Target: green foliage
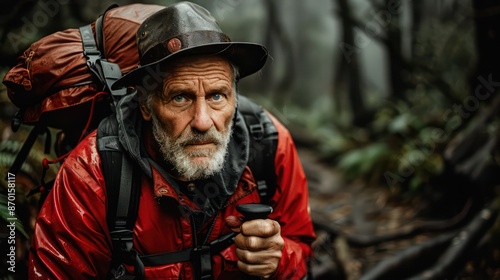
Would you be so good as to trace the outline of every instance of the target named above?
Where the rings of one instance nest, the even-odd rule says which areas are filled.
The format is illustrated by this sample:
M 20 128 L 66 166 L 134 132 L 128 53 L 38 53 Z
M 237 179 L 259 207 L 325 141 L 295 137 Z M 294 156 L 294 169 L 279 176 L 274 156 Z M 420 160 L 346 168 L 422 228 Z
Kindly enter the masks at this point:
M 347 152 L 341 155 L 338 161 L 338 166 L 344 173 L 346 177 L 350 179 L 354 179 L 358 176 L 368 174 L 373 170 L 377 170 L 377 165 L 384 161 L 390 160 L 392 153 L 391 148 L 385 143 L 375 142 L 367 145 L 358 149 L 354 149 Z

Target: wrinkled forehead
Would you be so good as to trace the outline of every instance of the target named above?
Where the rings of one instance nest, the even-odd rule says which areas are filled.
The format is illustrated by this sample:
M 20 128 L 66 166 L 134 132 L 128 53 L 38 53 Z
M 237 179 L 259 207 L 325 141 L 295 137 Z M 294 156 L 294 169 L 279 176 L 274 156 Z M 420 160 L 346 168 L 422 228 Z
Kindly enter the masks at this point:
M 224 88 L 231 89 L 234 87 L 233 72 L 232 67 L 228 60 L 220 57 L 210 57 L 204 56 L 202 57 L 191 57 L 178 60 L 168 66 L 170 67 L 164 71 L 163 84 L 162 92 L 174 90 L 189 89 L 191 90 L 200 86 L 202 86 L 206 89 L 215 88 Z
M 232 80 L 234 76 L 234 72 L 235 68 L 228 59 L 220 56 L 203 56 L 198 56 L 181 57 L 174 60 L 170 63 L 162 68 L 163 76 L 164 80 L 170 77 L 190 71 L 197 73 L 208 73 L 204 71 L 215 71 L 227 76 L 228 78 Z
M 226 58 L 221 56 L 216 56 L 196 55 L 194 56 L 178 57 L 171 61 L 166 65 L 161 66 L 155 74 L 156 76 L 156 82 L 152 85 L 146 86 L 142 85 L 136 86 L 140 91 L 146 93 L 153 93 L 158 94 L 163 93 L 167 84 L 175 81 L 176 82 L 188 81 L 194 79 L 194 78 L 210 82 L 210 80 L 223 80 L 227 81 L 229 87 L 232 87 L 235 92 L 237 91 L 237 86 L 239 74 L 239 69 Z

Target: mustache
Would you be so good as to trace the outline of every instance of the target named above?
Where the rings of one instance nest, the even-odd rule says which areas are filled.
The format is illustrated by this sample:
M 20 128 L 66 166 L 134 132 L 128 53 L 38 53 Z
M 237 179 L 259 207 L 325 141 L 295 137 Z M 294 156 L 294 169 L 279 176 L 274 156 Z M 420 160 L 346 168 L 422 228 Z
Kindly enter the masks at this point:
M 211 128 L 211 129 L 205 132 L 196 132 L 192 131 L 192 130 L 184 135 L 181 135 L 177 140 L 178 144 L 183 147 L 190 145 L 193 145 L 205 143 L 212 143 L 218 146 L 222 143 L 222 136 L 215 128 Z

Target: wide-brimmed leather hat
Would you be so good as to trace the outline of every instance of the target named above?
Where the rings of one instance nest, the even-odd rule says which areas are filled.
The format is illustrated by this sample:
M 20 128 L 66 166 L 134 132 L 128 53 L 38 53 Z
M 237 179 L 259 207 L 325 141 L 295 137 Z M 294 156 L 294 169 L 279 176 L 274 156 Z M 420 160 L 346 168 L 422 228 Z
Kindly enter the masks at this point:
M 146 83 L 161 83 L 162 75 L 161 69 L 174 59 L 180 57 L 192 55 L 218 55 L 226 58 L 239 69 L 239 79 L 250 75 L 260 70 L 264 65 L 268 55 L 267 50 L 262 45 L 245 42 L 231 42 L 230 38 L 222 32 L 215 19 L 206 9 L 196 4 L 188 2 L 181 2 L 165 8 L 153 14 L 142 23 L 137 32 L 136 37 L 140 60 L 139 67 L 126 74 L 112 85 L 112 89 L 117 89 L 127 86 L 142 85 Z

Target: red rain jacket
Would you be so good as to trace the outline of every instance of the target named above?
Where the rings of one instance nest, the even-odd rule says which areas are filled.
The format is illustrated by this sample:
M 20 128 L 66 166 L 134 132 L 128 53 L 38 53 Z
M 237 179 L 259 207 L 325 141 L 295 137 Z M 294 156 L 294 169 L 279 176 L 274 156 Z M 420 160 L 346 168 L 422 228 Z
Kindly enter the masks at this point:
M 29 262 L 30 266 L 29 279 L 104 279 L 110 267 L 112 245 L 106 220 L 106 194 L 100 159 L 96 145 L 96 133 L 94 132 L 77 146 L 61 167 L 54 186 L 43 206 L 36 223 L 34 239 Z M 306 273 L 306 261 L 312 254 L 310 244 L 315 238 L 308 206 L 308 195 L 306 179 L 293 142 L 289 132 L 272 117 L 279 134 L 275 163 L 278 187 L 271 201 L 274 211 L 269 217 L 279 222 L 281 226 L 281 234 L 285 242 L 281 261 L 273 279 L 301 279 Z M 189 220 L 181 216 L 173 200 L 180 204 L 195 208 L 197 207 L 193 202 L 178 195 L 156 169 L 152 166 L 152 179 L 143 175 L 138 217 L 134 229 L 134 248 L 141 254 L 156 254 L 185 249 L 193 246 L 192 228 Z M 208 240 L 211 241 L 230 232 L 224 221 L 228 215 L 242 216 L 234 209 L 237 204 L 259 202 L 260 198 L 251 171 L 247 165 L 234 193 L 217 216 L 212 231 Z M 244 276 L 238 270 L 234 244 L 213 257 L 213 279 L 240 279 Z M 145 275 L 147 279 L 193 279 L 193 268 L 189 261 L 155 267 L 145 267 Z

